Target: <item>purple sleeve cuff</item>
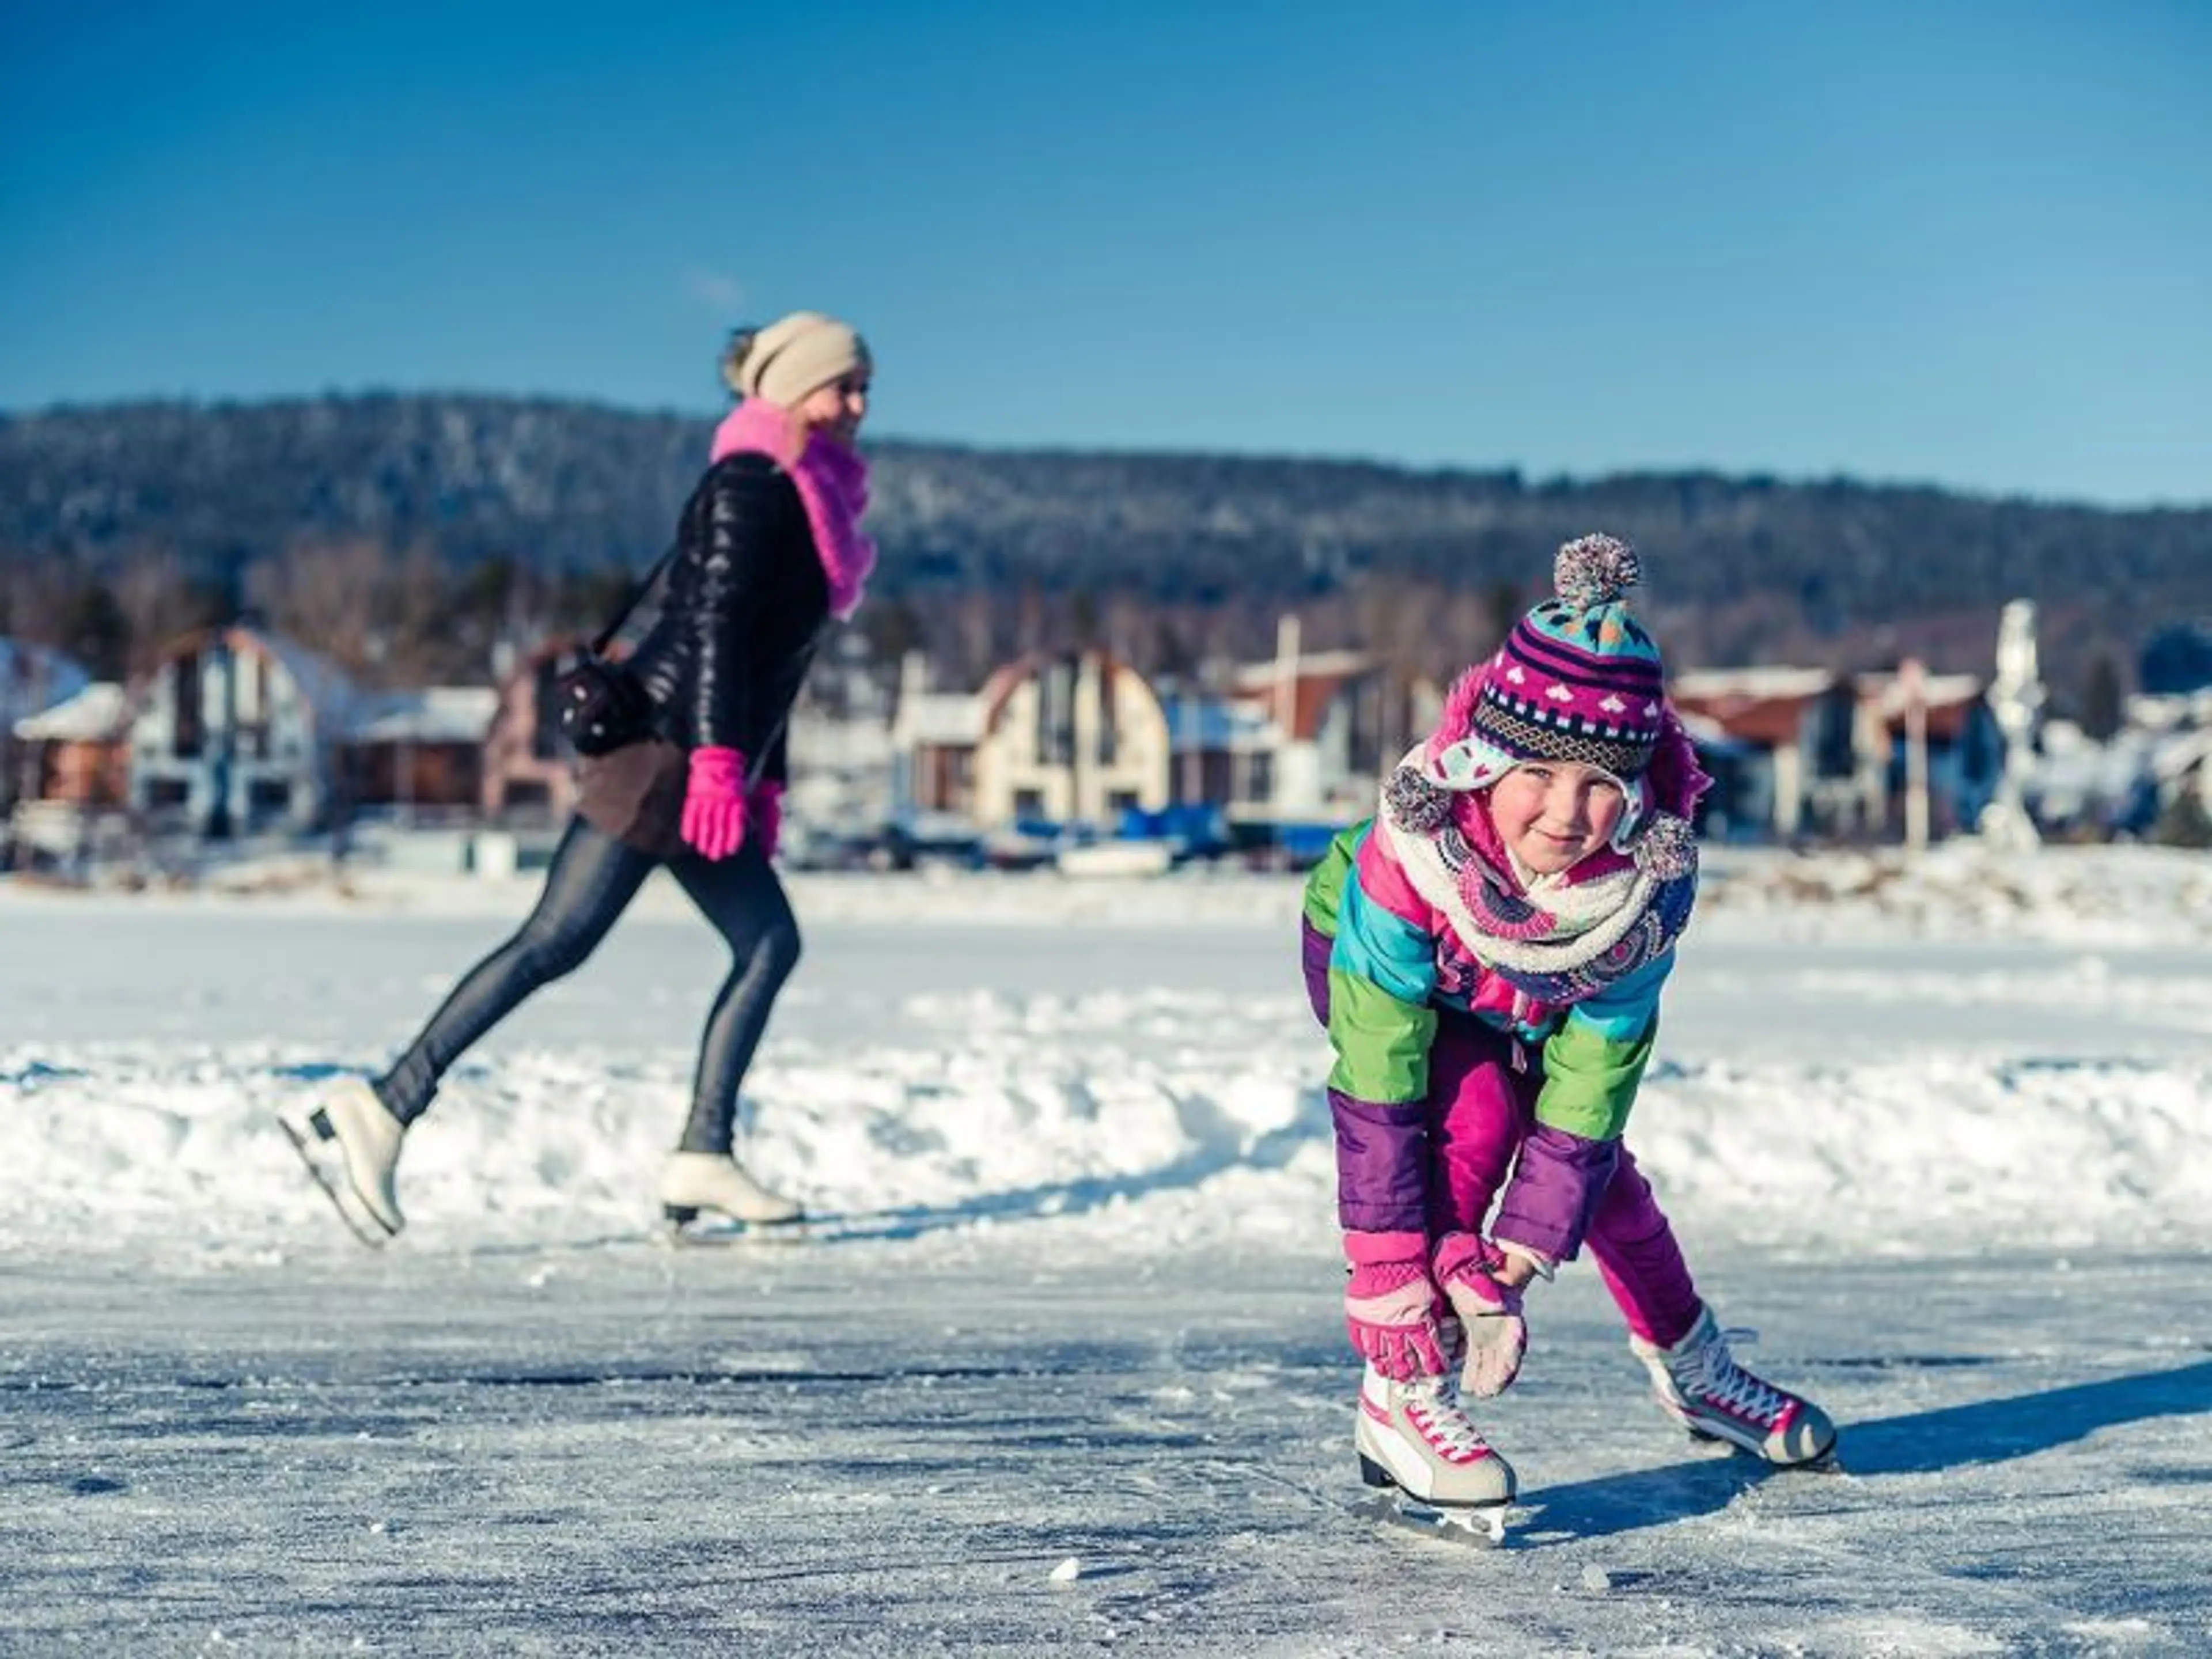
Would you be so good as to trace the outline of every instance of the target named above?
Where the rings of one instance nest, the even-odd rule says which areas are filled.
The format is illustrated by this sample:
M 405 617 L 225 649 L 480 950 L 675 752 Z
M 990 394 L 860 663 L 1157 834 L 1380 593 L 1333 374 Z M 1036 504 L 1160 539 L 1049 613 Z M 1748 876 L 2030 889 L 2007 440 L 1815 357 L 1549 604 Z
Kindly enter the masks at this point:
M 1302 970 L 1310 1007 L 1318 1023 L 1327 1028 L 1330 1000 L 1328 971 L 1334 941 L 1315 927 L 1310 920 L 1301 917 L 1301 950 Z
M 1339 1220 L 1346 1232 L 1425 1233 L 1427 1225 L 1426 1173 L 1429 1158 L 1424 1103 L 1413 1102 L 1394 1105 L 1363 1101 L 1333 1089 L 1328 1091 L 1334 1126 L 1339 1177 Z
M 1492 1232 L 1494 1241 L 1516 1244 L 1555 1262 L 1575 1260 L 1596 1206 L 1614 1172 L 1620 1154 L 1620 1142 L 1589 1139 L 1552 1126 L 1538 1125 L 1525 1137 Z

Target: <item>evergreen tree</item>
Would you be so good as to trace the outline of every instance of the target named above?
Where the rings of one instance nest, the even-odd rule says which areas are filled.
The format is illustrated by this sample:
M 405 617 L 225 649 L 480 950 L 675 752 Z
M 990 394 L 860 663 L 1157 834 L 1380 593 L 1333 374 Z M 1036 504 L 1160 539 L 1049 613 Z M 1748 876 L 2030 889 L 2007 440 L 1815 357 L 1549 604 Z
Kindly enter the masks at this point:
M 95 576 L 81 584 L 65 602 L 60 631 L 60 647 L 83 664 L 98 678 L 120 681 L 128 676 L 132 632 L 129 617 L 111 586 Z
M 2081 724 L 2086 735 L 2100 743 L 2109 742 L 2119 732 L 2124 721 L 2123 692 L 2117 667 L 2109 653 L 2100 653 L 2091 665 L 2081 694 Z

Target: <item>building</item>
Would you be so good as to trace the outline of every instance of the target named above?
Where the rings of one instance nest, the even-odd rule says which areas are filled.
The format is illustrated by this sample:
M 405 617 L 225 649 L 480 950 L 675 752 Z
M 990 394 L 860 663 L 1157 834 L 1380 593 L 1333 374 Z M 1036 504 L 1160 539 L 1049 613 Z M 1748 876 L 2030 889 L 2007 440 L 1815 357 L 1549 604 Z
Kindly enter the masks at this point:
M 984 828 L 1024 822 L 1113 826 L 1130 810 L 1159 810 L 1169 799 L 1169 730 L 1159 700 L 1143 676 L 1105 651 L 1094 649 L 1066 655 L 1030 654 L 995 672 L 977 696 L 979 731 L 973 753 L 970 817 Z
M 1881 672 L 1855 676 L 1854 689 L 1881 731 L 1885 750 L 1885 813 L 1879 822 L 1887 833 L 1901 833 L 1911 767 L 1909 701 L 1917 695 L 1925 750 L 1929 834 L 1937 838 L 1975 830 L 1995 793 L 2005 764 L 2006 739 L 1984 696 L 1984 681 L 1972 675 Z
M 254 628 L 236 624 L 200 630 L 166 647 L 152 669 L 130 688 L 130 811 L 149 833 L 184 832 L 208 837 L 313 830 L 326 821 L 357 696 L 344 674 L 295 642 Z
M 28 854 L 63 860 L 88 858 L 120 842 L 128 832 L 130 708 L 124 687 L 111 682 L 93 682 L 61 703 L 13 723 L 15 799 L 7 820 L 10 862 L 22 862 Z
M 1277 654 L 1267 662 L 1240 665 L 1230 675 L 1224 708 L 1211 725 L 1228 739 L 1224 750 L 1201 749 L 1193 770 L 1206 791 L 1198 800 L 1222 807 L 1231 823 L 1269 839 L 1286 829 L 1338 828 L 1372 813 L 1382 779 L 1412 744 L 1427 734 L 1441 711 L 1439 689 L 1425 680 L 1392 673 L 1369 653 L 1348 650 L 1303 653 L 1297 617 L 1286 616 L 1279 628 Z M 1204 743 L 1208 725 L 1201 720 L 1189 734 Z M 1212 793 L 1225 769 L 1226 792 Z
M 15 799 L 22 773 L 22 757 L 15 747 L 17 723 L 39 714 L 78 695 L 92 682 L 89 673 L 72 659 L 49 647 L 0 636 L 0 810 Z
M 1433 723 L 1442 700 L 1433 685 L 1391 676 L 1364 653 L 1299 653 L 1296 618 L 1286 618 L 1276 658 L 1160 690 L 1106 652 L 1025 658 L 997 670 L 977 694 L 929 692 L 915 662 L 908 665 L 892 730 L 900 797 L 908 811 L 957 816 L 987 830 L 1021 822 L 1115 828 L 1131 810 L 1156 813 L 1170 806 L 1217 810 L 1242 842 L 1271 843 L 1296 832 L 1336 829 L 1372 811 L 1382 773 Z
M 401 823 L 452 822 L 474 817 L 481 810 L 489 732 L 499 706 L 499 692 L 490 687 L 453 686 L 389 693 L 362 701 L 346 740 L 345 773 L 348 810 L 387 814 Z
M 1155 811 L 1168 804 L 1170 732 L 1159 699 L 1140 674 L 1105 651 L 1031 654 L 1000 667 L 975 694 L 927 691 L 917 659 L 908 662 L 891 727 L 898 813 L 955 816 L 978 828 L 1079 823 L 1110 829 L 1131 809 Z
M 944 815 L 975 823 L 975 757 L 983 734 L 982 702 L 975 693 L 927 690 L 917 653 L 909 657 L 891 727 L 895 769 L 893 784 L 894 816 L 919 813 Z
M 558 726 L 556 682 L 576 661 L 583 641 L 579 637 L 559 637 L 543 643 L 501 676 L 494 693 L 494 707 L 483 740 L 479 799 L 484 820 L 510 829 L 545 829 L 566 823 L 577 800 L 573 753 Z
M 1705 732 L 1717 786 L 1702 806 L 1707 826 L 1715 835 L 1790 839 L 1808 835 L 1843 837 L 1870 836 L 1886 823 L 1891 749 L 1877 709 L 1867 705 L 1848 676 L 1821 669 L 1754 667 L 1689 672 L 1673 679 L 1668 694 L 1697 743 Z

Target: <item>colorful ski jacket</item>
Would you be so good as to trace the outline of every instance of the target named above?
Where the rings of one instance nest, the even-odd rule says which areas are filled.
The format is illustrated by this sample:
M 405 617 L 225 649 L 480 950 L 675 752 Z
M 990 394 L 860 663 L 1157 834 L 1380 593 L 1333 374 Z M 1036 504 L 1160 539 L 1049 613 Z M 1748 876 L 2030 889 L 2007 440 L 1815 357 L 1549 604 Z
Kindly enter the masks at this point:
M 1607 1182 L 1656 1036 L 1660 994 L 1695 897 L 1695 850 L 1684 820 L 1662 812 L 1644 832 L 1636 854 L 1601 853 L 1534 896 L 1514 877 L 1479 794 L 1440 798 L 1411 756 L 1392 780 L 1377 817 L 1343 832 L 1307 882 L 1304 915 L 1310 947 L 1327 940 L 1327 1024 L 1336 1059 L 1328 1082 L 1340 1156 L 1340 1222 L 1351 1232 L 1426 1231 L 1428 1057 L 1442 1010 L 1481 1019 L 1540 1052 L 1544 1074 L 1534 1114 L 1492 1233 L 1545 1263 L 1573 1259 Z

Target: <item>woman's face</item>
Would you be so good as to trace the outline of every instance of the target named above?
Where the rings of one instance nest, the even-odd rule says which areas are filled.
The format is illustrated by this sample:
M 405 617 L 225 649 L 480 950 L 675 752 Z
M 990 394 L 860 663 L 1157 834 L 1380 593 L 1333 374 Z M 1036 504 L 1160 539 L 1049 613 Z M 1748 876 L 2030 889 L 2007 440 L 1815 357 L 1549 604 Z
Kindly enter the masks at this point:
M 848 446 L 853 444 L 867 412 L 871 372 L 865 366 L 814 390 L 797 404 L 794 413 L 805 433 L 823 432 Z
M 1491 787 L 1491 816 L 1503 842 L 1524 867 L 1536 875 L 1560 874 L 1607 844 L 1626 804 L 1621 783 L 1608 772 L 1576 762 L 1529 762 L 1516 767 Z

